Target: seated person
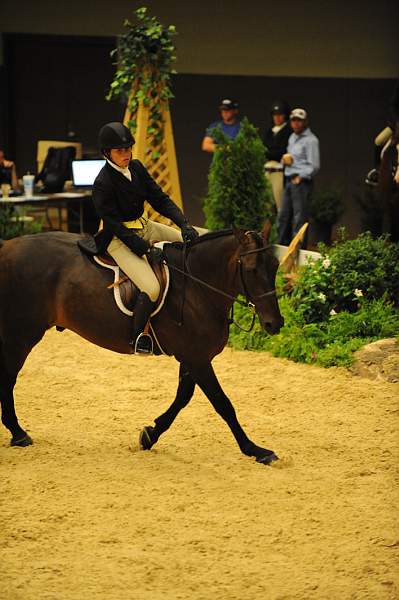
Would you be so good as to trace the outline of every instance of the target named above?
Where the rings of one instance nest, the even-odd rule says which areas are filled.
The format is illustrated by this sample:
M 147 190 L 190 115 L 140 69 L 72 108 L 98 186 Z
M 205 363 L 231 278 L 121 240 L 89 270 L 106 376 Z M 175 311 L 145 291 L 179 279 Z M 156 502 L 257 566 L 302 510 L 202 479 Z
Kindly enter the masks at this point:
M 216 145 L 211 132 L 218 127 L 220 127 L 225 135 L 233 139 L 237 136 L 240 128 L 240 122 L 238 119 L 238 103 L 230 99 L 225 99 L 220 102 L 219 108 L 221 116 L 221 119 L 212 123 L 207 127 L 205 135 L 202 142 L 202 150 L 208 152 L 212 153 L 215 151 Z
M 5 156 L 4 150 L 0 148 L 0 183 L 8 183 L 11 187 L 14 192 L 19 192 L 19 186 L 17 176 L 16 167 L 14 162 L 6 159 Z

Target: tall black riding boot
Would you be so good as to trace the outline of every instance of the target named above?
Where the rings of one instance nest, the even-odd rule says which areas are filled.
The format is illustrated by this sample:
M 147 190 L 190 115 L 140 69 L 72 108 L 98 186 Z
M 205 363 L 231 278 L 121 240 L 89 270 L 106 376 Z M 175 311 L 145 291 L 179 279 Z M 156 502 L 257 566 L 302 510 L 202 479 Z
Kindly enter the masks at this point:
M 140 292 L 137 298 L 133 313 L 133 326 L 132 339 L 129 344 L 134 348 L 135 354 L 153 354 L 153 344 L 151 336 L 143 332 L 144 329 L 149 319 L 154 306 L 154 304 L 146 293 Z

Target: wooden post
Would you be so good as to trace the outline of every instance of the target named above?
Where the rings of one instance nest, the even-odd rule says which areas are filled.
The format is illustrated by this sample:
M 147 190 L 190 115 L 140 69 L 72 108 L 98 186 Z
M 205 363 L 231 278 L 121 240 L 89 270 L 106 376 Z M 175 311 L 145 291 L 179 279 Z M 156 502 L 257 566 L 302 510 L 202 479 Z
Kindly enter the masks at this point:
M 135 133 L 136 142 L 133 148 L 133 158 L 141 161 L 146 167 L 150 174 L 166 194 L 183 210 L 183 206 L 180 187 L 177 162 L 174 141 L 171 117 L 167 102 L 162 102 L 161 117 L 164 135 L 160 141 L 155 142 L 153 133 L 148 133 L 151 107 L 160 98 L 147 98 L 147 106 L 143 101 L 139 101 L 137 112 L 133 114 L 126 108 L 123 122 L 127 127 L 131 118 L 136 119 L 137 127 Z M 170 220 L 160 215 L 147 204 L 146 208 L 151 219 L 168 224 L 172 224 Z

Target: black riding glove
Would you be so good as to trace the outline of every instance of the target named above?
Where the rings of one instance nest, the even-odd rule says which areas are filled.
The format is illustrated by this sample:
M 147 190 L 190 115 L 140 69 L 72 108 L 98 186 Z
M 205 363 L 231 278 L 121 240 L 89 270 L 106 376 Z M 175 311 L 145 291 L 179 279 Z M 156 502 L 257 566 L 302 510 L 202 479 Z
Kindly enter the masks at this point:
M 199 235 L 197 231 L 187 222 L 182 225 L 181 229 L 183 240 L 186 243 L 190 243 L 194 241 L 198 238 Z
M 164 256 L 163 251 L 161 248 L 155 246 L 151 246 L 148 251 L 147 253 L 150 258 L 154 261 L 159 261 L 163 260 Z

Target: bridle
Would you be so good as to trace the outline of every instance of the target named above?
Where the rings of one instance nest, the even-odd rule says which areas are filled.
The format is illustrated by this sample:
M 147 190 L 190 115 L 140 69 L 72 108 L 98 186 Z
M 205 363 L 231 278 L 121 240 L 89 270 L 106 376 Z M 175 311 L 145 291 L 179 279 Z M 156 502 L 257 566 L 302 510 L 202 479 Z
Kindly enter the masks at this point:
M 166 263 L 170 269 L 180 273 L 185 277 L 233 301 L 228 322 L 234 324 L 243 331 L 250 332 L 254 325 L 256 316 L 255 305 L 255 301 L 268 296 L 277 294 L 275 288 L 267 292 L 254 296 L 249 293 L 245 280 L 242 258 L 248 255 L 265 251 L 269 249 L 269 245 L 240 253 L 237 259 L 238 270 L 241 286 L 244 292 L 246 300 L 244 301 L 218 288 L 195 276 L 191 273 L 186 260 L 186 244 L 184 244 L 183 259 L 183 269 L 171 264 Z M 234 319 L 234 302 L 238 302 L 239 304 L 248 308 L 252 311 L 252 322 L 248 330 L 242 328 Z M 184 297 L 181 309 L 181 313 L 183 313 Z M 179 322 L 182 323 L 182 317 Z

